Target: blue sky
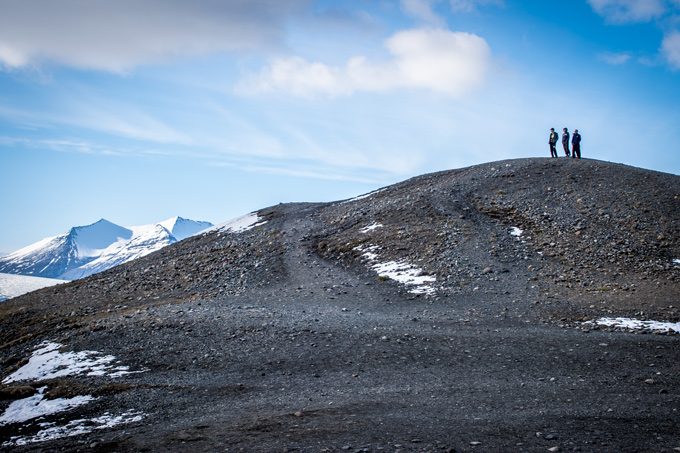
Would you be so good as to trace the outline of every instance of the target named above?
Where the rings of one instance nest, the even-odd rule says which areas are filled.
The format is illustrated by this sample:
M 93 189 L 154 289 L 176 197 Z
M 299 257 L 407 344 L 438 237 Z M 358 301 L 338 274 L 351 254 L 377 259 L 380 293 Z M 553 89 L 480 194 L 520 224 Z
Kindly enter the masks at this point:
M 584 156 L 679 174 L 680 165 L 680 0 L 405 0 L 383 1 L 231 0 L 217 1 L 147 0 L 92 1 L 0 0 L 0 204 L 0 251 L 7 252 L 103 217 L 125 226 L 150 223 L 176 215 L 215 223 L 283 201 L 330 201 L 353 196 L 418 174 L 508 158 L 549 155 L 546 142 L 549 127 L 581 130 Z

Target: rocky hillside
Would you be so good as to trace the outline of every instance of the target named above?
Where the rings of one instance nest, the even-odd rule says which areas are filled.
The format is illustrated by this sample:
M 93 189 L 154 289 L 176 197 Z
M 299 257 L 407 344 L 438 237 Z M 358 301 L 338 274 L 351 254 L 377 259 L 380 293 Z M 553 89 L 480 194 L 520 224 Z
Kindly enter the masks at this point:
M 4 365 L 0 425 L 0 441 L 14 448 L 100 448 L 120 450 L 162 449 L 212 451 L 219 448 L 271 451 L 291 448 L 314 451 L 433 450 L 579 449 L 612 451 L 675 448 L 673 433 L 679 422 L 680 385 L 678 335 L 641 335 L 597 325 L 596 319 L 619 317 L 670 323 L 680 322 L 680 180 L 678 176 L 586 159 L 518 159 L 425 175 L 347 201 L 280 205 L 260 210 L 247 222 L 228 224 L 88 278 L 31 293 L 0 304 L 0 351 Z M 96 373 L 30 376 L 22 366 L 55 353 L 112 354 L 125 365 L 125 373 L 103 370 Z M 8 415 L 23 398 L 69 400 L 62 412 L 19 422 Z M 77 420 L 92 420 L 80 435 L 54 435 L 78 431 Z M 124 409 L 117 426 L 101 420 Z M 618 396 L 637 394 L 636 402 Z
M 319 235 L 317 250 L 325 257 L 340 259 L 350 267 L 362 261 L 356 247 L 379 245 L 381 256 L 390 259 L 403 259 L 416 264 L 437 279 L 437 294 L 452 296 L 474 289 L 495 294 L 506 291 L 539 305 L 557 305 L 554 312 L 566 315 L 577 313 L 601 314 L 640 311 L 676 320 L 680 312 L 677 301 L 680 275 L 680 249 L 680 177 L 591 160 L 578 161 L 525 159 L 501 162 L 423 176 L 377 192 L 364 199 L 325 207 L 320 215 L 323 227 Z M 382 225 L 363 234 L 361 230 L 373 224 Z M 606 306 L 588 309 L 594 303 Z

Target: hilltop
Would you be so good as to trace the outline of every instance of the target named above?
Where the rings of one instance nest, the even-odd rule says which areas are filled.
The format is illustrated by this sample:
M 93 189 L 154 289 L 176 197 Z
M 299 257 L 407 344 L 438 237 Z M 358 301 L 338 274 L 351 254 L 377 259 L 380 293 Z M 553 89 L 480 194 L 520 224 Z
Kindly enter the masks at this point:
M 353 199 L 330 203 L 299 203 L 273 206 L 90 277 L 28 294 L 0 305 L 0 349 L 8 375 L 18 371 L 41 341 L 60 342 L 62 352 L 90 350 L 115 355 L 133 374 L 24 379 L 24 385 L 46 385 L 52 398 L 94 394 L 98 400 L 48 420 L 62 426 L 73 419 L 127 411 L 121 426 L 49 442 L 52 449 L 92 445 L 119 450 L 241 448 L 268 451 L 286 448 L 344 450 L 526 449 L 543 451 L 551 447 L 606 450 L 673 449 L 679 414 L 678 335 L 641 335 L 592 323 L 602 317 L 625 317 L 674 323 L 680 321 L 680 176 L 591 160 L 519 159 L 424 175 Z M 41 431 L 38 425 L 30 421 L 20 427 L 27 440 Z M 0 426 L 0 437 L 16 433 L 16 425 Z M 6 394 L 17 384 L 6 382 Z

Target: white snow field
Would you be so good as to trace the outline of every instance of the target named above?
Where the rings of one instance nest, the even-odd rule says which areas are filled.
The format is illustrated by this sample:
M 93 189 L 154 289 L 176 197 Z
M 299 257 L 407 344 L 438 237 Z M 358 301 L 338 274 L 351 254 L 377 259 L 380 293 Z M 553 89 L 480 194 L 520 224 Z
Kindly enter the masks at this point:
M 50 400 L 44 399 L 44 392 L 47 388 L 46 386 L 38 389 L 38 393 L 30 397 L 14 401 L 10 404 L 0 418 L 0 426 L 11 423 L 19 423 L 43 416 L 69 410 L 75 407 L 86 404 L 95 398 L 91 396 L 76 396 L 72 398 L 59 398 Z
M 128 411 L 118 415 L 113 415 L 108 412 L 100 416 L 89 419 L 79 419 L 71 421 L 63 425 L 57 425 L 53 423 L 44 423 L 45 428 L 39 431 L 34 436 L 14 436 L 2 444 L 2 447 L 19 446 L 67 437 L 90 433 L 94 431 L 113 427 L 119 425 L 140 421 L 144 418 L 145 414 L 141 412 Z
M 204 232 L 209 232 L 216 231 L 230 233 L 240 233 L 251 229 L 257 226 L 267 223 L 254 212 L 237 218 L 232 219 L 228 221 L 208 229 Z
M 381 247 L 374 245 L 358 246 L 353 249 L 362 252 L 363 257 L 369 262 L 372 269 L 381 277 L 389 278 L 409 287 L 408 293 L 430 295 L 435 294 L 436 290 L 432 284 L 436 281 L 436 276 L 422 275 L 423 270 L 414 265 L 409 263 L 405 260 L 378 262 L 379 256 L 378 251 Z
M 106 355 L 96 351 L 60 352 L 61 344 L 54 342 L 42 342 L 34 351 L 28 363 L 4 379 L 3 384 L 20 381 L 34 383 L 59 377 L 81 375 L 115 378 L 125 374 L 138 373 L 142 371 L 129 371 L 129 367 L 118 364 L 116 357 L 112 355 Z M 39 425 L 42 429 L 32 436 L 14 436 L 2 443 L 2 447 L 17 446 L 89 433 L 95 430 L 109 428 L 117 425 L 141 421 L 146 414 L 130 410 L 117 415 L 107 412 L 95 418 L 73 420 L 59 425 L 53 422 L 40 422 Z M 43 385 L 34 396 L 13 401 L 0 417 L 0 426 L 11 424 L 35 424 L 40 418 L 67 411 L 87 404 L 97 399 L 90 395 L 78 395 L 71 398 L 46 399 L 45 394 L 47 387 Z
M 668 332 L 669 330 L 680 334 L 680 322 L 673 323 L 649 320 L 639 320 L 631 318 L 620 317 L 612 318 L 604 317 L 592 321 L 588 321 L 585 323 L 613 327 L 622 328 L 632 330 L 642 330 L 640 329 Z
M 514 226 L 510 228 L 509 233 L 512 236 L 519 238 L 523 234 L 523 230 L 518 227 L 514 227 Z
M 369 197 L 384 191 L 387 188 L 381 188 L 376 190 L 345 200 L 340 202 L 340 204 L 343 204 L 352 202 L 365 199 Z
M 374 223 L 369 225 L 365 227 L 360 230 L 361 233 L 368 233 L 378 228 L 382 228 L 383 226 L 382 224 L 375 222 Z
M 83 374 L 90 376 L 102 376 L 117 377 L 135 372 L 129 371 L 129 367 L 118 364 L 116 357 L 112 355 L 105 355 L 99 352 L 86 350 L 77 352 L 72 351 L 62 352 L 58 351 L 64 345 L 53 342 L 45 342 L 40 344 L 26 364 L 5 378 L 1 383 L 6 384 L 19 381 L 40 381 L 59 377 Z
M 46 287 L 68 282 L 68 280 L 54 279 L 21 275 L 0 273 L 0 302 L 30 292 Z

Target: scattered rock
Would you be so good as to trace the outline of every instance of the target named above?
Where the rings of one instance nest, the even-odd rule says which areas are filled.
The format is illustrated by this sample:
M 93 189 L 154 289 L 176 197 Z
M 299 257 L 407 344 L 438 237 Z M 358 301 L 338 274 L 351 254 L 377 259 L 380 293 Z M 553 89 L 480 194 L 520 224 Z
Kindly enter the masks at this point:
M 20 399 L 32 396 L 36 393 L 36 389 L 31 386 L 27 385 L 0 385 L 0 400 L 13 400 Z

